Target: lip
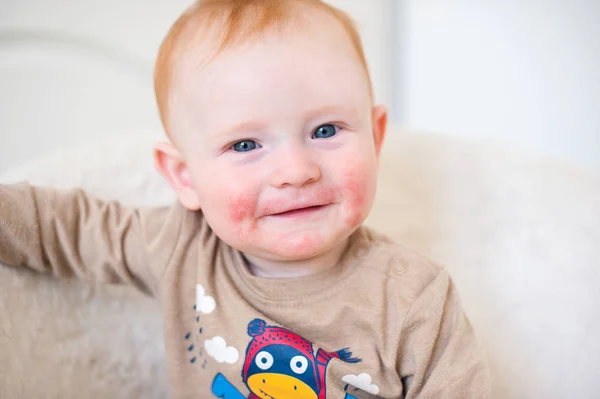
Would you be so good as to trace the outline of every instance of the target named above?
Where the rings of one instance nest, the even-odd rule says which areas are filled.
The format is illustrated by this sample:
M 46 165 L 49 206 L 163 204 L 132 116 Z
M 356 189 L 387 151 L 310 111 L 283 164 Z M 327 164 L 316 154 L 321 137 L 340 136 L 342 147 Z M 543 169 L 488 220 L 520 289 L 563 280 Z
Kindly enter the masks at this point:
M 286 210 L 281 212 L 275 213 L 268 215 L 268 217 L 281 218 L 290 219 L 308 217 L 313 215 L 321 211 L 329 206 L 329 204 L 322 204 L 318 205 L 312 205 L 301 207 L 297 207 Z

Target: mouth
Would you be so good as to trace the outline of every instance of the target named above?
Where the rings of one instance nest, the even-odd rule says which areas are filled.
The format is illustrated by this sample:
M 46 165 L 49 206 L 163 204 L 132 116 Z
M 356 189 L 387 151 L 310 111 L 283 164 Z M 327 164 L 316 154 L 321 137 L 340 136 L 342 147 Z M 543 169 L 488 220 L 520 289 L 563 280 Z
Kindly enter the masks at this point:
M 327 207 L 329 205 L 316 205 L 300 208 L 292 209 L 287 211 L 271 214 L 270 216 L 289 218 L 295 217 L 306 216 L 317 212 Z
M 261 389 L 260 388 L 260 392 L 266 396 L 270 399 L 276 399 L 276 398 L 268 394 L 264 391 Z

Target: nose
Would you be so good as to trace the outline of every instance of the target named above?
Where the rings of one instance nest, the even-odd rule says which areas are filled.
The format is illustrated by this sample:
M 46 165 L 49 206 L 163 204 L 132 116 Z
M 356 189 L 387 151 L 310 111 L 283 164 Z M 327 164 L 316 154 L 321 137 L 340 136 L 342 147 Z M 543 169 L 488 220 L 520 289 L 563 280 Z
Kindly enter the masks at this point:
M 310 183 L 318 181 L 321 177 L 321 169 L 309 150 L 296 144 L 297 145 L 291 145 L 285 150 L 280 152 L 272 165 L 272 169 L 270 175 L 270 182 L 272 186 L 279 188 L 290 186 L 300 187 Z

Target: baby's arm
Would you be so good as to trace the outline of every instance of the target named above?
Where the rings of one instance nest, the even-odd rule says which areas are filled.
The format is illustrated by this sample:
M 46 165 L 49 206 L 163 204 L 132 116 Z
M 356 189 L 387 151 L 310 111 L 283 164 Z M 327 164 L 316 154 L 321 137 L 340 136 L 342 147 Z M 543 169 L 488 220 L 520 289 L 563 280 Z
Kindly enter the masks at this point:
M 184 215 L 177 207 L 138 209 L 125 207 L 116 202 L 107 202 L 91 197 L 81 190 L 62 191 L 35 187 L 24 184 L 12 185 L 0 185 L 0 262 L 12 266 L 23 266 L 41 272 L 48 272 L 59 278 L 78 278 L 109 283 L 123 283 L 133 285 L 147 293 L 155 293 L 158 282 L 176 244 Z
M 399 351 L 401 376 L 405 383 L 406 399 L 422 398 L 490 398 L 490 378 L 483 351 L 463 310 L 456 289 L 446 271 L 441 271 L 416 299 L 403 325 Z

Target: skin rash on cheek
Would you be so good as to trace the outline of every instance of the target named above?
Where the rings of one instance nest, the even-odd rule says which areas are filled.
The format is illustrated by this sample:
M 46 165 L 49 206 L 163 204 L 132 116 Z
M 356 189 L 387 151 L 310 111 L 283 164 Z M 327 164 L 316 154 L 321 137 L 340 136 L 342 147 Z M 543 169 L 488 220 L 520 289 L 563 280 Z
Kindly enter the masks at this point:
M 252 233 L 255 228 L 253 221 L 256 201 L 253 196 L 245 194 L 232 194 L 224 197 L 227 198 L 226 209 L 228 223 L 233 227 L 232 233 L 237 237 L 237 239 L 251 246 L 252 242 L 258 238 L 252 234 Z
M 236 196 L 229 196 L 228 203 L 228 211 L 229 221 L 235 224 L 241 223 L 250 216 L 253 211 L 255 202 L 250 195 L 242 195 Z
M 367 215 L 370 208 L 370 203 L 374 189 L 372 180 L 377 177 L 371 177 L 367 170 L 357 165 L 347 169 L 344 174 L 344 181 L 341 187 L 344 191 L 344 197 L 346 197 L 346 203 L 344 215 L 344 221 L 349 227 L 354 227 L 361 223 Z
M 354 226 L 360 223 L 366 215 L 368 209 L 364 209 L 373 189 L 371 180 L 373 179 L 365 168 L 360 165 L 349 167 L 343 174 L 343 179 L 337 188 L 324 188 L 319 190 L 313 200 L 323 203 L 331 203 L 341 199 L 345 203 L 344 222 L 350 226 Z M 256 199 L 251 195 L 239 194 L 237 195 L 227 195 L 227 208 L 228 220 L 234 224 L 239 224 L 245 221 L 253 219 L 256 206 Z M 287 204 L 285 199 L 268 200 L 261 206 L 260 213 L 268 215 L 277 210 L 284 208 Z M 342 196 L 337 198 L 340 192 Z

